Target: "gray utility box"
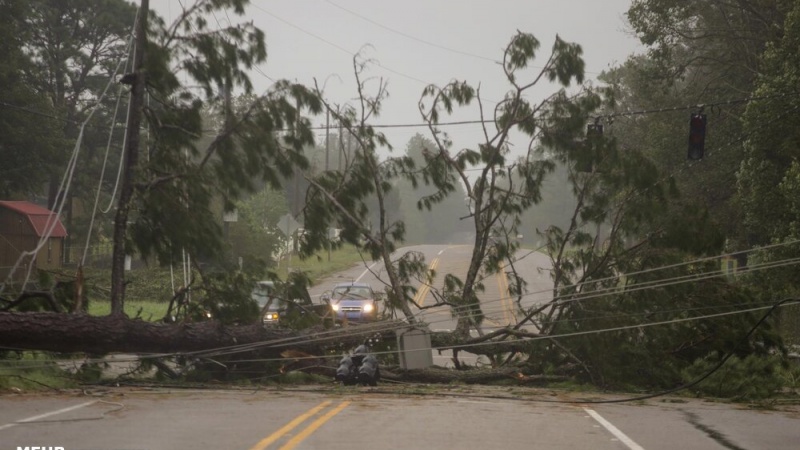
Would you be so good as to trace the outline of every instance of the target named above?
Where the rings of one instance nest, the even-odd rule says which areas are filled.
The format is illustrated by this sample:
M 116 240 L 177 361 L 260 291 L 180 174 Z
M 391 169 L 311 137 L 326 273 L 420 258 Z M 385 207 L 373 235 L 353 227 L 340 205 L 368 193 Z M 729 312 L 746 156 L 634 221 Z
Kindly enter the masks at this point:
M 428 329 L 415 327 L 402 329 L 397 331 L 397 335 L 400 365 L 404 370 L 415 369 L 423 369 L 433 366 L 433 360 L 430 333 Z

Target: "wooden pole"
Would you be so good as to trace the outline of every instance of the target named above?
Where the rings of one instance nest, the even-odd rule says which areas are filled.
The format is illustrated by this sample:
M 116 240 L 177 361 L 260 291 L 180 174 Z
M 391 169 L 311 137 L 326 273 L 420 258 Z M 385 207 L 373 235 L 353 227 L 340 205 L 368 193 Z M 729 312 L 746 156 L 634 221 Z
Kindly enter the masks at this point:
M 137 17 L 134 55 L 133 60 L 133 78 L 126 133 L 127 141 L 121 190 L 114 222 L 111 285 L 111 315 L 124 315 L 125 275 L 125 244 L 127 233 L 127 224 L 131 202 L 133 195 L 134 177 L 138 162 L 139 153 L 141 121 L 144 102 L 145 84 L 145 73 L 143 69 L 144 53 L 147 29 L 147 19 L 149 12 L 149 0 L 141 0 L 141 5 Z

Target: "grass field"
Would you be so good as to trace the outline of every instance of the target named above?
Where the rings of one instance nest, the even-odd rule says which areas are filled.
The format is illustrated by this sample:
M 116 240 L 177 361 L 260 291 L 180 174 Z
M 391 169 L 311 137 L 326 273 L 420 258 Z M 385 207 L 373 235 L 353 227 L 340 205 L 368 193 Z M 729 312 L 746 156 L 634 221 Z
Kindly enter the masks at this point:
M 294 270 L 299 270 L 307 273 L 312 281 L 316 281 L 330 274 L 347 269 L 362 262 L 362 258 L 355 247 L 350 245 L 346 245 L 338 249 L 332 251 L 329 260 L 327 251 L 323 251 L 304 260 L 300 260 L 297 256 L 293 256 L 290 262 L 287 258 L 281 261 L 277 272 L 280 277 L 285 279 L 289 265 Z
M 156 321 L 165 317 L 168 306 L 168 302 L 161 302 L 141 300 L 130 300 L 125 302 L 124 309 L 127 316 L 131 318 L 140 318 L 146 321 Z M 88 313 L 93 316 L 103 316 L 110 314 L 110 302 L 106 301 L 94 301 L 89 304 Z

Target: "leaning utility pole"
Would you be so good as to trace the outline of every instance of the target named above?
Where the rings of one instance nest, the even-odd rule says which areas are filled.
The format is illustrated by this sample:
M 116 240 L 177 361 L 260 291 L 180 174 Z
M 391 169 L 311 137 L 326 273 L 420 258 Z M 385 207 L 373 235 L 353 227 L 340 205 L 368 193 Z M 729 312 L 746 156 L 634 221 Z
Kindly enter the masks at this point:
M 131 97 L 126 132 L 127 147 L 123 149 L 124 167 L 120 196 L 114 222 L 111 286 L 111 315 L 124 315 L 125 276 L 124 276 L 126 252 L 125 246 L 127 233 L 127 224 L 131 200 L 133 196 L 134 174 L 137 168 L 140 139 L 139 140 L 145 87 L 145 74 L 143 69 L 144 51 L 146 43 L 147 19 L 149 12 L 149 0 L 141 0 L 141 5 L 137 17 L 135 33 L 135 45 L 133 59 L 133 67 Z M 130 76 L 126 75 L 124 79 L 130 80 Z

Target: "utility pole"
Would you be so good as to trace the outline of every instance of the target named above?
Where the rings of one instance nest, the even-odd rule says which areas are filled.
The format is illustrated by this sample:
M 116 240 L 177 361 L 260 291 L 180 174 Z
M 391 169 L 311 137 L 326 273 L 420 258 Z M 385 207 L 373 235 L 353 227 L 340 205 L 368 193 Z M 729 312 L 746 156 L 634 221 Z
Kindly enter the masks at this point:
M 224 108 L 224 133 L 228 133 L 231 129 L 233 125 L 231 92 L 232 90 L 232 81 L 229 79 L 225 79 L 225 84 L 222 88 L 223 92 Z M 238 220 L 237 210 L 235 208 L 231 211 L 223 210 L 223 233 L 226 244 L 230 244 L 230 223 Z
M 326 124 L 325 147 L 325 171 L 327 172 L 329 169 L 329 146 L 330 116 L 330 112 L 328 109 L 326 112 Z M 330 243 L 331 235 L 331 227 L 329 223 L 327 229 L 328 247 L 328 261 L 332 260 L 331 259 L 331 241 Z
M 325 145 L 326 149 L 325 156 L 325 171 L 327 172 L 329 169 L 329 141 L 330 111 L 327 111 L 326 118 L 326 128 Z
M 134 175 L 138 164 L 142 111 L 144 103 L 145 79 L 146 74 L 143 69 L 144 53 L 147 37 L 147 18 L 149 14 L 149 0 L 141 0 L 136 25 L 135 46 L 133 58 L 133 77 L 126 133 L 126 142 L 124 168 L 119 201 L 114 222 L 111 285 L 111 315 L 124 315 L 125 277 L 124 273 L 125 265 L 125 245 L 130 204 L 133 195 Z

